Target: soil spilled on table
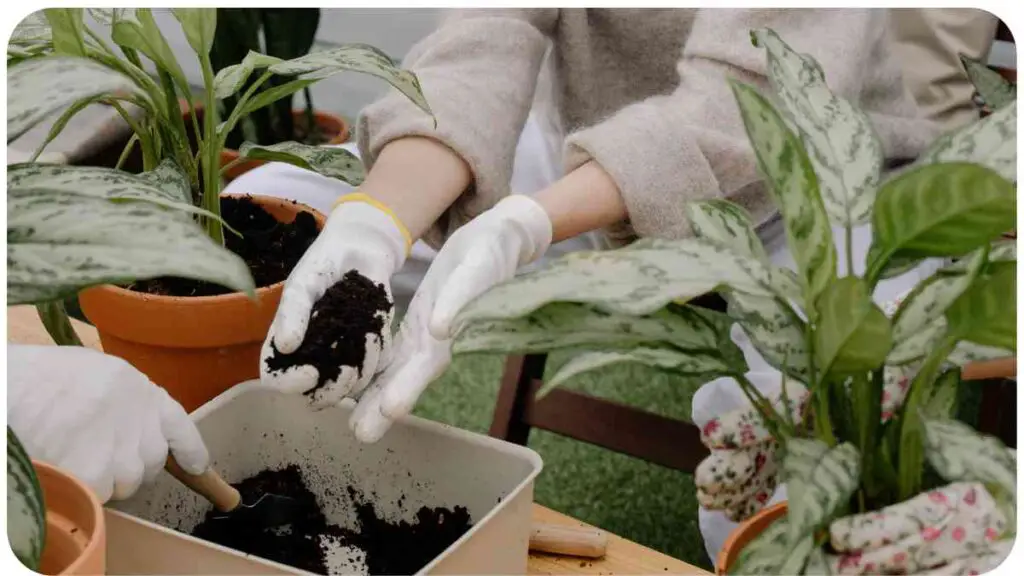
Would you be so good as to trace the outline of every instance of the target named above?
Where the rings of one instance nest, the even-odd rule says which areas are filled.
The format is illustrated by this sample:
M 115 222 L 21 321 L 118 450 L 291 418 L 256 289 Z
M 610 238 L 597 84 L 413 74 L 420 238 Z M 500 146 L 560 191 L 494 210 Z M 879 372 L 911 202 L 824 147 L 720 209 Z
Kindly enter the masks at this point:
M 299 212 L 293 222 L 287 224 L 281 223 L 248 197 L 223 197 L 221 201 L 221 216 L 230 227 L 239 232 L 242 236 L 225 229 L 224 234 L 226 247 L 245 261 L 251 272 L 257 287 L 265 287 L 285 280 L 300 259 L 319 234 L 316 221 L 312 213 L 305 211 Z M 134 283 L 130 288 L 135 291 L 158 295 L 177 296 L 208 296 L 232 293 L 232 290 L 216 284 L 172 277 L 162 277 Z
M 312 365 L 317 369 L 319 378 L 316 386 L 304 393 L 310 396 L 329 382 L 336 381 L 343 365 L 361 370 L 365 358 L 366 334 L 373 334 L 380 338 L 390 327 L 385 325 L 385 320 L 392 307 L 383 284 L 377 284 L 352 269 L 339 282 L 333 285 L 313 307 L 304 340 L 298 349 L 289 355 L 280 353 L 275 344 L 271 343 L 272 353 L 266 360 L 267 369 L 275 372 L 302 365 Z
M 361 568 L 373 575 L 398 574 L 412 574 L 421 569 L 465 533 L 472 525 L 467 509 L 458 506 L 453 509 L 423 507 L 418 510 L 415 522 L 389 522 L 379 518 L 373 504 L 351 486 L 347 491 L 356 511 L 358 521 L 355 530 L 328 524 L 320 504 L 307 487 L 298 466 L 293 465 L 277 470 L 266 470 L 235 485 L 246 503 L 252 503 L 262 494 L 271 493 L 296 499 L 296 512 L 292 524 L 288 528 L 264 529 L 251 521 L 237 522 L 213 519 L 217 512 L 211 510 L 206 517 L 192 532 L 193 536 L 252 555 L 289 565 L 302 570 L 324 575 Z

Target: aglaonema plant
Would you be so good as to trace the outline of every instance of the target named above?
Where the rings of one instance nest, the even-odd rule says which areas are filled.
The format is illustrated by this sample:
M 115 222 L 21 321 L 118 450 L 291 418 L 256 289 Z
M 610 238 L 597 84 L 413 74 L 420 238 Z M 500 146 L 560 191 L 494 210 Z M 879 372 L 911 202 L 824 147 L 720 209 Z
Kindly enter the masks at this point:
M 772 264 L 745 211 L 726 200 L 695 201 L 685 208 L 696 237 L 678 240 L 645 239 L 616 251 L 575 253 L 497 286 L 468 305 L 458 317 L 455 353 L 527 353 L 568 349 L 578 352 L 546 384 L 541 394 L 579 375 L 617 363 L 636 363 L 703 383 L 722 376 L 734 378 L 777 447 L 778 473 L 788 490 L 788 513 L 746 547 L 732 570 L 738 573 L 805 573 L 827 568 L 823 560 L 831 522 L 857 514 L 880 511 L 935 488 L 938 482 L 981 482 L 1010 519 L 1015 505 L 1015 455 L 995 439 L 983 436 L 953 418 L 960 367 L 970 361 L 1011 356 L 1015 350 L 1016 249 L 1001 236 L 1015 227 L 1016 101 L 1005 98 L 989 117 L 940 138 L 910 166 L 893 174 L 883 174 L 883 150 L 866 113 L 829 90 L 819 63 L 794 51 L 770 30 L 756 30 L 751 38 L 766 50 L 771 100 L 748 85 L 732 82 L 735 98 L 761 173 L 781 215 L 795 271 Z M 783 409 L 748 380 L 746 364 L 729 337 L 733 323 L 743 329 L 756 350 L 785 380 L 806 387 L 806 399 L 799 415 Z M 887 315 L 871 297 L 880 281 L 900 274 L 929 258 L 945 259 L 946 265 L 911 289 Z M 894 369 L 912 374 L 903 403 L 882 414 L 885 376 Z M 852 269 L 851 239 L 854 228 L 870 223 L 872 236 L 863 275 Z M 708 292 L 720 292 L 729 305 L 725 316 L 684 303 Z M 845 236 L 847 270 L 838 270 L 835 231 Z M 990 541 L 1012 538 L 1011 531 L 986 535 Z
M 19 561 L 29 569 L 38 571 L 46 535 L 45 508 L 44 496 L 34 467 L 29 456 L 13 431 L 8 426 L 7 431 L 7 531 L 9 543 Z
M 239 62 L 214 73 L 210 53 L 217 26 L 217 9 L 171 9 L 202 69 L 204 115 L 184 114 L 179 102 L 198 102 L 177 58 L 149 9 L 89 9 L 95 19 L 110 30 L 111 43 L 85 23 L 83 9 L 48 9 L 27 18 L 15 30 L 8 44 L 8 143 L 14 141 L 43 120 L 63 109 L 33 158 L 37 158 L 79 112 L 95 102 L 113 106 L 134 133 L 121 156 L 120 166 L 135 145 L 141 150 L 144 173 L 138 176 L 110 169 L 26 163 L 8 167 L 8 304 L 37 303 L 49 331 L 61 343 L 76 343 L 60 299 L 88 286 L 168 275 L 211 282 L 252 293 L 252 280 L 243 262 L 223 249 L 225 224 L 220 215 L 221 174 L 230 167 L 219 164 L 226 138 L 243 118 L 337 73 L 352 71 L 383 78 L 430 114 L 416 78 L 374 47 L 354 44 L 286 60 L 251 51 Z M 359 160 L 346 150 L 315 147 L 289 141 L 267 146 L 244 143 L 238 162 L 247 158 L 285 162 L 354 184 L 362 181 L 363 169 Z M 236 102 L 228 118 L 218 119 L 217 101 L 231 97 Z M 193 237 L 186 214 L 202 226 L 209 240 Z M 63 230 L 51 225 L 50 217 L 63 219 Z M 262 91 L 275 77 L 288 79 Z M 125 226 L 109 228 L 120 217 Z M 169 220 L 168 210 L 180 213 Z

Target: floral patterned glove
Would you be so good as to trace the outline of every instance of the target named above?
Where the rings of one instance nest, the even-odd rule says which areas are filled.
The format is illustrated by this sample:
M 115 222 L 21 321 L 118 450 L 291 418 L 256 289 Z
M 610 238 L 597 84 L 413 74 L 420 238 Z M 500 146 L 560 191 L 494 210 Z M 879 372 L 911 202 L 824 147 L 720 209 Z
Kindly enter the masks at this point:
M 1013 544 L 1012 539 L 1002 537 L 1009 523 L 995 500 L 980 482 L 961 482 L 950 484 L 878 511 L 851 516 L 834 521 L 830 528 L 831 544 L 839 555 L 825 555 L 830 574 L 872 574 L 899 573 L 916 574 L 931 570 L 930 574 L 979 574 L 993 569 L 1007 557 Z

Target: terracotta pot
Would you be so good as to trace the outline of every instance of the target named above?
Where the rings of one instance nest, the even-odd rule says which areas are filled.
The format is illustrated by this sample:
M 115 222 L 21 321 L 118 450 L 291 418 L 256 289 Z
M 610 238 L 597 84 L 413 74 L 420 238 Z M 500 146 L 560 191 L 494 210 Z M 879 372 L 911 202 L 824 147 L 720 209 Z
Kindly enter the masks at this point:
M 788 508 L 786 502 L 781 502 L 763 509 L 759 512 L 739 525 L 728 537 L 720 550 L 716 563 L 716 574 L 724 575 L 736 560 L 741 552 L 751 541 L 762 533 L 772 523 L 786 515 Z
M 91 490 L 77 479 L 55 467 L 45 463 L 32 460 L 43 492 L 46 509 L 46 535 L 40 565 L 40 573 L 48 575 L 66 574 L 71 575 L 93 575 L 106 573 L 106 530 L 102 504 Z
M 123 358 L 148 376 L 191 412 L 236 384 L 258 378 L 260 349 L 276 312 L 283 288 L 283 281 L 257 290 L 255 302 L 242 293 L 196 297 L 177 297 L 145 294 L 110 285 L 97 286 L 81 292 L 79 298 L 83 313 L 96 328 L 105 352 Z M 292 222 L 300 210 L 312 213 L 321 227 L 325 222 L 323 215 L 305 205 L 277 198 L 252 196 L 253 200 L 282 223 Z
M 349 136 L 349 129 L 346 122 L 338 116 L 325 112 L 315 111 L 315 120 L 322 133 L 330 137 L 325 145 L 332 145 L 341 144 L 347 141 Z M 255 168 L 265 163 L 265 161 L 251 160 L 234 165 L 224 173 L 225 180 L 230 181 Z M 221 155 L 222 166 L 239 159 L 239 151 L 231 149 L 225 149 Z M 305 110 L 293 110 L 293 116 L 297 124 L 305 124 L 306 115 Z

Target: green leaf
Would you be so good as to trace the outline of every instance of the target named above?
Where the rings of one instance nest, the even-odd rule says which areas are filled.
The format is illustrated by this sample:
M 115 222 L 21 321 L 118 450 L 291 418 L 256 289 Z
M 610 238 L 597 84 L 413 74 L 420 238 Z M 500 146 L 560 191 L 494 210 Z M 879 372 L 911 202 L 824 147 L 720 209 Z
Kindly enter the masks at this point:
M 209 54 L 213 43 L 217 22 L 217 10 L 213 8 L 173 8 L 172 12 L 181 25 L 184 33 L 189 44 L 196 53 L 200 55 Z
M 926 454 L 928 461 L 940 476 L 949 482 L 975 481 L 998 486 L 1010 494 L 1016 495 L 1016 461 L 1004 445 L 995 438 L 983 435 L 959 421 L 947 419 L 924 418 Z
M 9 69 L 7 79 L 7 125 L 8 143 L 15 140 L 56 111 L 79 100 L 120 93 L 138 93 L 136 86 L 128 77 L 87 59 L 63 56 L 51 56 L 23 61 Z M 61 80 L 54 84 L 54 78 Z
M 383 79 L 401 92 L 420 108 L 429 114 L 432 113 L 423 93 L 416 75 L 409 71 L 401 69 L 385 54 L 375 47 L 363 44 L 349 44 L 324 51 L 311 53 L 301 57 L 275 64 L 268 69 L 275 74 L 286 76 L 298 76 L 304 80 L 320 80 L 345 71 L 359 72 Z
M 87 53 L 84 32 L 83 9 L 44 9 L 45 16 L 51 27 L 53 47 L 55 53 L 64 55 L 85 57 Z
M 789 124 L 795 127 L 808 151 L 808 155 L 818 179 L 825 208 L 833 224 L 837 226 L 859 225 L 868 221 L 878 185 L 883 161 L 882 147 L 867 114 L 829 89 L 819 65 L 809 56 L 795 52 L 770 29 L 761 29 L 752 33 L 757 45 L 763 46 L 767 53 L 769 80 Z
M 101 24 L 108 26 L 113 25 L 117 20 L 126 18 L 130 12 L 134 12 L 134 9 L 118 8 L 113 8 L 109 9 L 103 8 L 87 8 L 86 10 L 91 17 Z
M 673 374 L 693 377 L 698 381 L 703 382 L 732 373 L 736 370 L 716 352 L 684 352 L 672 349 L 637 347 L 629 350 L 585 352 L 575 357 L 568 362 L 538 390 L 537 397 L 541 397 L 549 392 L 581 374 L 604 368 L 613 364 L 630 363 L 643 365 L 661 371 Z
M 953 417 L 957 402 L 960 380 L 960 372 L 957 368 L 943 373 L 936 381 L 929 397 L 924 399 L 921 410 L 927 418 L 948 419 Z
M 1015 85 L 983 63 L 961 54 L 960 59 L 973 85 L 987 106 L 993 110 L 999 109 L 1016 101 L 1016 89 Z
M 241 62 L 221 69 L 214 78 L 214 92 L 218 99 L 228 98 L 238 92 L 246 83 L 253 71 L 267 67 L 282 61 L 278 58 L 258 53 L 254 51 L 250 51 Z
M 38 571 L 46 533 L 44 496 L 36 472 L 29 456 L 12 429 L 8 425 L 7 432 L 7 530 L 9 543 L 17 558 L 31 570 Z
M 975 163 L 988 167 L 1010 181 L 1016 182 L 1017 148 L 1016 136 L 1017 122 L 1017 103 L 1015 102 L 997 110 L 990 115 L 980 120 L 939 138 L 917 159 L 917 164 L 922 165 L 950 162 L 962 162 Z
M 355 186 L 362 183 L 365 172 L 363 165 L 359 158 L 344 148 L 319 147 L 293 142 L 286 142 L 265 146 L 258 145 L 245 141 L 240 150 L 240 156 L 249 159 L 282 162 L 315 172 L 324 176 L 337 179 Z
M 684 208 L 692 228 L 697 236 L 742 255 L 758 259 L 767 264 L 769 260 L 762 244 L 754 229 L 749 216 L 743 208 L 729 201 L 721 199 L 688 202 Z
M 789 248 L 806 283 L 805 301 L 811 304 L 835 276 L 836 260 L 831 229 L 819 192 L 818 181 L 807 154 L 798 138 L 788 129 L 785 123 L 768 101 L 751 87 L 731 81 L 733 91 L 740 109 L 746 130 L 758 160 L 758 164 L 769 185 L 785 224 Z
M 949 163 L 922 166 L 910 170 L 885 184 L 879 194 L 875 205 L 873 223 L 873 243 L 869 251 L 866 276 L 871 280 L 877 279 L 892 258 L 916 258 L 960 256 L 991 242 L 1014 227 L 1016 214 L 1015 186 L 995 172 L 979 165 L 960 163 Z
M 892 320 L 892 334 L 894 345 L 886 360 L 887 365 L 903 365 L 922 358 L 934 347 L 934 343 L 946 332 L 945 312 L 955 300 L 967 290 L 981 272 L 989 252 L 986 246 L 958 262 L 957 266 L 947 266 L 916 286 L 903 301 Z
M 788 505 L 788 539 L 791 544 L 795 544 L 829 522 L 837 510 L 846 503 L 858 486 L 860 478 L 860 455 L 851 443 L 843 443 L 831 449 L 823 440 L 792 438 L 785 442 L 782 470 L 787 487 Z
M 848 276 L 835 280 L 820 297 L 818 303 L 819 324 L 814 333 L 816 363 L 823 374 L 843 375 L 874 370 L 882 366 L 892 345 L 892 338 L 889 320 L 884 313 L 872 300 L 868 286 L 863 279 L 853 276 Z
M 945 311 L 950 333 L 957 335 L 961 339 L 985 346 L 997 347 L 1012 351 L 1016 351 L 1016 261 L 990 264 L 989 268 Z
M 739 255 L 706 241 L 691 238 L 679 240 L 644 239 L 619 250 L 573 253 L 557 259 L 544 268 L 517 277 L 495 287 L 466 306 L 457 318 L 456 327 L 471 321 L 521 317 L 551 302 L 572 302 L 591 305 L 603 311 L 631 315 L 647 315 L 675 300 L 686 300 L 726 286 L 732 291 L 760 296 L 774 296 L 785 283 L 776 281 L 771 270 L 757 260 Z
M 137 20 L 122 19 L 115 22 L 112 28 L 112 38 L 117 45 L 139 51 L 151 60 L 161 69 L 169 73 L 178 86 L 188 86 L 188 81 L 171 48 L 152 15 L 151 9 L 144 9 L 140 8 L 135 10 L 135 16 Z

